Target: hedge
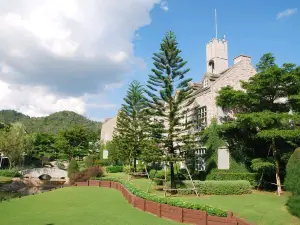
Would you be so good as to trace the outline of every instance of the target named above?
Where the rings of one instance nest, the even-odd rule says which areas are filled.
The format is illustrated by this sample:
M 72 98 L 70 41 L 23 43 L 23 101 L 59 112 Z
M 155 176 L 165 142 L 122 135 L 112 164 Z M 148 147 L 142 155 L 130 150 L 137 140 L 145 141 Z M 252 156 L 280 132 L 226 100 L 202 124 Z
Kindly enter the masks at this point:
M 256 186 L 258 185 L 259 175 L 256 173 L 224 173 L 218 172 L 220 173 L 211 173 L 207 175 L 206 180 L 216 180 L 220 181 L 229 180 L 245 180 L 249 181 L 252 186 Z
M 298 196 L 291 196 L 288 201 L 287 204 L 287 205 L 289 212 L 295 216 L 296 216 L 300 218 L 300 195 Z
M 7 177 L 20 177 L 21 175 L 17 170 L 13 169 L 4 169 L 0 170 L 0 176 Z
M 292 192 L 293 195 L 300 195 L 300 152 L 300 147 L 298 148 L 297 148 L 291 156 L 287 164 L 286 169 L 285 186 L 285 187 L 288 191 Z
M 195 182 L 195 185 L 199 194 L 212 195 L 236 195 L 247 194 L 251 193 L 251 189 L 252 187 L 249 181 L 242 180 L 228 181 L 214 181 L 210 180 L 212 181 L 199 181 Z
M 210 215 L 222 217 L 226 217 L 227 216 L 227 212 L 223 210 L 207 205 L 197 203 L 187 202 L 184 201 L 179 199 L 175 199 L 167 198 L 147 193 L 137 188 L 128 182 L 117 178 L 108 177 L 105 177 L 101 178 L 94 178 L 97 180 L 105 180 L 117 182 L 123 184 L 126 189 L 131 193 L 138 197 L 163 204 L 166 204 L 178 207 L 198 210 L 205 211 Z
M 109 173 L 116 173 L 124 171 L 123 170 L 123 166 L 108 166 L 107 168 L 106 166 L 106 171 Z

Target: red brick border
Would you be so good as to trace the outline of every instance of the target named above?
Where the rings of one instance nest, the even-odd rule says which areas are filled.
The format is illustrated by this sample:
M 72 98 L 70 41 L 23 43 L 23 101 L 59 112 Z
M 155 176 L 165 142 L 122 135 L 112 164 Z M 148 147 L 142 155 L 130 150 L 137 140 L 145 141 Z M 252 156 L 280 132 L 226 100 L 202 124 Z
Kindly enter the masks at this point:
M 181 208 L 164 204 L 162 204 L 148 200 L 143 199 L 132 194 L 121 184 L 117 182 L 111 181 L 90 180 L 86 182 L 76 182 L 74 186 L 92 186 L 112 188 L 119 190 L 123 195 L 126 200 L 134 207 L 160 217 L 170 219 L 181 223 L 185 223 L 199 225 L 252 225 L 247 222 L 235 217 L 229 210 L 226 217 L 209 216 L 206 212 L 198 210 Z

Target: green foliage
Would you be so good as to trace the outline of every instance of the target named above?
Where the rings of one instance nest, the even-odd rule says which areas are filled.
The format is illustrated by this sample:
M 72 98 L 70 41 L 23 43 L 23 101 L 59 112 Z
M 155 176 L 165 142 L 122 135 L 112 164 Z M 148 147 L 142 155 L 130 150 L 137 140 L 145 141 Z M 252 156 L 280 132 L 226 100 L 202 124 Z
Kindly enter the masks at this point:
M 290 197 L 287 203 L 287 205 L 288 209 L 291 214 L 300 218 L 300 195 L 297 195 Z
M 274 172 L 276 168 L 274 160 L 270 158 L 256 158 L 251 161 L 251 169 L 256 172 Z
M 215 180 L 219 181 L 230 180 L 245 180 L 249 181 L 252 186 L 257 186 L 258 181 L 259 177 L 257 173 L 234 173 L 228 172 L 224 173 L 220 172 L 215 172 L 213 173 L 209 173 L 211 174 L 207 175 L 206 180 Z
M 68 169 L 68 177 L 71 178 L 73 174 L 74 174 L 79 171 L 79 166 L 76 160 L 74 159 L 73 159 L 69 162 Z
M 18 112 L 11 110 L 0 110 L 0 122 L 9 123 L 21 122 L 25 127 L 25 128 L 28 133 L 33 133 L 38 132 L 45 133 L 56 134 L 60 131 L 65 129 L 69 129 L 77 125 L 78 126 L 85 128 L 89 130 L 91 134 L 94 133 L 98 139 L 100 133 L 101 123 L 99 122 L 92 121 L 74 112 L 69 111 L 65 111 L 57 112 L 45 117 L 30 117 Z
M 300 195 L 300 148 L 297 148 L 292 155 L 289 160 L 287 165 L 286 172 L 285 185 L 287 189 L 293 193 L 293 195 Z
M 236 195 L 247 194 L 251 193 L 251 189 L 252 187 L 249 181 L 243 180 L 233 180 L 227 181 L 229 180 L 216 181 L 212 180 L 210 181 L 200 181 L 195 184 L 197 189 L 200 194 L 213 195 Z
M 19 123 L 15 123 L 15 124 L 6 127 L 2 129 L 0 129 L 0 149 L 3 154 L 8 157 L 10 165 L 10 169 L 11 168 L 22 163 L 24 159 L 24 153 L 26 153 L 31 147 L 31 143 L 28 135 L 27 135 L 23 125 Z
M 22 175 L 17 171 L 19 170 L 13 169 L 1 169 L 0 172 L 0 178 L 1 176 L 4 177 L 19 177 Z
M 185 122 L 182 122 L 186 116 L 182 112 L 182 108 L 185 108 L 191 105 L 194 101 L 194 93 L 192 87 L 188 84 L 192 79 L 186 79 L 185 76 L 189 71 L 185 66 L 187 62 L 180 56 L 181 50 L 179 50 L 175 34 L 170 31 L 165 36 L 160 46 L 159 52 L 153 54 L 154 66 L 152 73 L 149 77 L 146 93 L 149 97 L 149 106 L 150 108 L 149 113 L 153 116 L 154 120 L 152 124 L 151 123 L 153 134 L 160 137 L 153 140 L 157 141 L 157 146 L 161 146 L 168 157 L 174 157 L 175 150 L 179 147 L 173 143 L 181 142 L 183 132 L 187 127 Z M 174 167 L 173 162 L 170 162 L 171 182 L 171 186 L 174 187 L 175 185 Z
M 125 165 L 124 167 L 123 165 L 123 171 L 125 174 L 129 174 L 131 171 L 130 172 L 131 168 L 129 165 Z
M 105 177 L 100 177 L 102 178 L 98 178 L 98 180 L 106 180 L 118 182 L 124 185 L 127 190 L 131 193 L 141 198 L 156 202 L 163 204 L 166 204 L 178 207 L 192 209 L 198 210 L 205 211 L 210 215 L 216 216 L 225 217 L 227 216 L 227 212 L 211 206 L 197 203 L 183 201 L 179 199 L 167 198 L 147 193 L 137 188 L 130 183 L 126 181 L 117 178 Z
M 80 127 L 76 126 L 72 128 L 67 130 L 63 130 L 59 132 L 55 141 L 55 147 L 61 152 L 65 153 L 69 158 L 76 157 L 82 157 L 88 154 L 89 142 L 89 132 L 87 129 Z
M 230 87 L 222 88 L 217 99 L 217 105 L 221 107 L 228 116 L 222 119 L 226 122 L 222 126 L 222 135 L 226 140 L 231 150 L 234 149 L 240 153 L 238 154 L 247 160 L 249 165 L 252 159 L 259 158 L 263 158 L 267 159 L 269 156 L 273 156 L 276 169 L 276 176 L 280 177 L 281 169 L 285 167 L 282 157 L 293 149 L 295 145 L 299 145 L 300 139 L 300 121 L 299 109 L 297 106 L 297 97 L 300 93 L 300 67 L 293 64 L 285 63 L 281 68 L 275 64 L 275 59 L 271 53 L 267 53 L 261 59 L 257 66 L 258 73 L 253 76 L 247 81 L 240 82 L 244 92 L 235 90 Z M 278 194 L 280 191 L 280 186 L 278 181 Z M 263 166 L 261 161 L 257 168 Z M 264 161 L 264 166 L 271 167 L 271 164 L 266 165 Z M 229 113 L 239 113 L 232 116 Z M 281 101 L 284 97 L 287 101 Z M 292 110 L 293 114 L 288 113 Z
M 123 172 L 123 166 L 108 166 L 107 168 L 106 166 L 106 171 L 109 173 L 116 173 Z
M 107 166 L 111 165 L 111 161 L 107 159 L 102 159 L 95 162 L 98 162 L 96 163 L 103 167 L 106 166 Z
M 149 173 L 150 178 L 155 182 L 155 184 L 159 185 L 163 185 L 165 179 L 166 177 L 166 181 L 170 181 L 171 179 L 171 174 L 170 170 L 167 170 L 165 173 L 165 170 L 157 170 L 151 169 Z M 176 180 L 178 181 L 185 180 L 186 178 L 184 174 L 177 170 L 176 172 L 175 170 L 175 182 Z

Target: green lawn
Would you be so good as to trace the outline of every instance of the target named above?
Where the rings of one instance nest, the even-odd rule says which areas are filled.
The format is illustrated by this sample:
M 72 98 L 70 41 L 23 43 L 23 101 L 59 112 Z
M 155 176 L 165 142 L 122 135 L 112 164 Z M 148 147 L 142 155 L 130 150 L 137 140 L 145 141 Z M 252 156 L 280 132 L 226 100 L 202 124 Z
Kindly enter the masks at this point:
M 263 225 L 300 225 L 300 220 L 289 213 L 286 208 L 285 205 L 288 198 L 287 196 L 283 196 L 279 197 L 273 193 L 265 192 L 259 192 L 255 191 L 251 194 L 246 195 L 226 196 L 201 196 L 197 198 L 196 196 L 176 197 L 172 198 L 180 198 L 185 201 L 189 201 L 201 203 L 210 205 L 222 209 L 231 211 L 236 215 L 247 220 L 256 224 Z M 145 191 L 147 190 L 149 183 L 149 179 L 131 179 L 130 182 L 139 188 Z M 109 174 L 106 176 L 112 176 L 124 179 L 127 179 L 127 175 L 123 173 L 116 174 Z M 151 190 L 152 193 L 159 195 L 163 195 L 163 192 Z
M 1 224 L 18 225 L 22 224 L 39 225 L 80 225 L 84 224 L 93 225 L 151 225 L 155 224 L 164 225 L 174 225 L 178 223 L 162 219 L 147 213 L 138 210 L 132 207 L 124 198 L 118 190 L 93 187 L 69 187 L 67 188 L 59 189 L 49 192 L 32 196 L 27 196 L 20 199 L 13 199 L 8 202 L 0 203 Z

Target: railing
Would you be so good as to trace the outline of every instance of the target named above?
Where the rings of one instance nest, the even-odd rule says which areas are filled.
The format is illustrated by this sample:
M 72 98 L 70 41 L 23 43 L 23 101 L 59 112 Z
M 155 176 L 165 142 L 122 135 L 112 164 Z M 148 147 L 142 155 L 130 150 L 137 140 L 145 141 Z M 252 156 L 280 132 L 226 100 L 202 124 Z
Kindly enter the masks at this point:
M 199 225 L 252 225 L 247 222 L 235 217 L 230 210 L 227 214 L 227 217 L 220 217 L 208 215 L 207 212 L 191 209 L 187 209 L 159 203 L 140 198 L 132 194 L 121 184 L 117 182 L 112 181 L 90 180 L 85 182 L 76 182 L 74 186 L 91 186 L 113 188 L 119 190 L 123 195 L 128 202 L 136 208 L 150 213 L 162 218 L 166 218 L 182 223 L 192 224 Z

